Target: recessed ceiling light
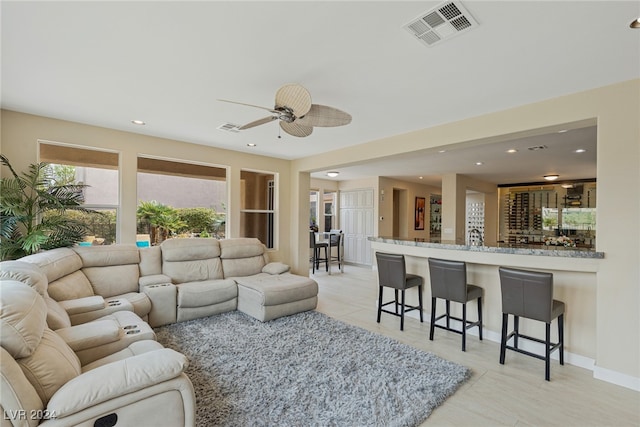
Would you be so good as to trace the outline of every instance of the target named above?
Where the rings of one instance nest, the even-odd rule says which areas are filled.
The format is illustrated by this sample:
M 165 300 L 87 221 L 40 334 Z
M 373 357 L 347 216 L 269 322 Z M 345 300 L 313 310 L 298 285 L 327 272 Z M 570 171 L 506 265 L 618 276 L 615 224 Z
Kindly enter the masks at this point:
M 419 176 L 418 179 L 422 180 L 423 178 L 423 176 Z
M 583 153 L 587 151 L 588 150 L 584 149 L 580 148 L 581 149 L 577 149 L 576 148 L 575 153 Z
M 555 174 L 549 174 L 551 175 L 546 175 L 545 174 L 544 179 L 548 181 L 553 181 L 558 179 L 559 177 L 559 175 Z
M 131 120 L 131 124 L 132 123 L 136 125 L 146 125 L 146 123 L 144 121 L 140 120 Z
M 479 166 L 483 165 L 483 162 L 476 162 L 475 165 Z
M 630 27 L 631 28 L 636 29 L 640 28 L 640 18 L 637 19 L 631 22 Z
M 254 143 L 247 143 L 247 146 L 250 147 L 256 147 L 256 144 Z
M 331 177 L 334 178 L 332 177 L 337 177 L 339 174 L 339 172 L 337 171 L 329 171 L 328 173 L 327 171 L 327 176 Z
M 568 132 L 568 129 L 563 129 L 565 130 L 560 130 L 556 133 L 564 133 Z
M 444 153 L 448 150 L 443 149 L 441 150 L 439 150 L 438 153 Z
M 519 151 L 516 149 L 509 149 L 505 152 L 510 153 L 515 153 Z

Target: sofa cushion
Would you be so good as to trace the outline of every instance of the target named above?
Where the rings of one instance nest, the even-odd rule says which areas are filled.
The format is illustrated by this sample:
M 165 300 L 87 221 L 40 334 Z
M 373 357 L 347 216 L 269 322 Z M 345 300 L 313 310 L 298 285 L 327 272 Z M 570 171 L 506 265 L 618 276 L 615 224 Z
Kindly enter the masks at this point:
M 257 239 L 253 238 L 235 238 L 220 241 L 222 266 L 225 279 L 240 276 L 248 276 L 260 273 L 265 265 L 268 263 L 265 246 Z
M 44 300 L 47 306 L 47 314 L 46 319 L 48 327 L 54 331 L 58 329 L 69 327 L 71 326 L 71 322 L 68 314 L 62 306 L 58 302 L 47 296 Z
M 39 345 L 43 332 L 46 327 L 46 305 L 43 298 L 31 287 L 21 282 L 8 280 L 2 282 L 2 290 L 0 294 L 0 345 L 15 358 L 27 357 L 33 353 Z
M 246 258 L 257 256 L 261 256 L 266 252 L 264 246 L 260 240 L 255 238 L 236 238 L 232 239 L 228 239 L 220 240 L 220 257 L 223 259 Z
M 29 382 L 33 385 L 40 398 L 45 405 L 57 390 L 72 379 L 78 376 L 81 372 L 80 362 L 77 356 L 63 340 L 63 339 L 50 329 L 46 328 L 39 345 L 31 355 L 17 360 Z
M 235 278 L 238 284 L 240 298 L 251 298 L 257 304 L 265 306 L 277 305 L 310 298 L 317 296 L 318 291 L 318 287 L 316 282 L 310 278 L 287 273 L 279 275 L 272 275 L 265 273 L 252 276 Z M 244 288 L 252 292 L 244 292 Z
M 220 245 L 218 239 L 206 238 L 195 238 L 191 239 L 169 239 L 162 242 L 161 247 L 163 263 L 168 262 L 184 261 L 203 260 L 220 257 Z
M 38 266 L 32 263 L 21 261 L 5 261 L 0 263 L 0 280 L 13 280 L 25 283 L 34 288 L 40 295 L 45 296 L 47 295 L 47 289 L 48 281 L 46 276 Z
M 222 280 L 214 280 L 186 283 L 177 285 L 178 293 L 178 307 L 182 308 L 187 307 L 199 307 L 212 305 L 231 300 L 237 297 L 237 289 L 236 282 L 230 279 Z
M 75 299 L 93 296 L 94 292 L 90 282 L 82 271 L 78 270 L 54 281 L 49 281 L 48 292 L 49 294 L 54 300 L 59 301 Z
M 106 297 L 110 297 L 130 292 L 138 292 L 139 269 L 138 264 L 125 264 L 123 265 L 99 266 L 84 268 L 82 270 L 90 282 L 94 293 Z
M 152 246 L 154 247 L 142 248 L 139 250 L 140 258 L 139 271 L 140 269 L 140 276 L 147 276 L 158 275 L 162 273 L 162 259 L 161 248 L 158 246 Z
M 122 265 L 133 264 L 138 265 L 140 261 L 139 251 L 136 245 L 130 244 L 120 244 L 116 245 L 79 247 L 72 248 L 79 255 L 82 260 L 82 264 L 83 268 L 92 267 L 117 266 Z
M 5 349 L 0 347 L 0 381 L 0 395 L 2 398 L 2 407 L 4 418 L 9 414 L 36 414 L 43 410 L 44 406 L 36 391 L 30 383 L 17 363 Z M 8 426 L 16 425 L 34 427 L 39 424 L 40 420 L 36 417 L 29 417 L 25 416 L 21 424 L 1 423 Z
M 58 248 L 34 254 L 21 258 L 20 261 L 29 262 L 37 265 L 44 273 L 47 277 L 49 284 L 57 280 L 82 268 L 82 261 L 78 254 L 70 248 Z
M 174 284 L 189 282 L 208 280 L 223 279 L 223 274 L 221 261 L 218 257 L 204 260 L 182 261 L 175 262 L 163 261 L 163 274 L 169 276 Z
M 250 257 L 234 259 L 222 259 L 222 266 L 225 278 L 230 278 L 247 276 L 251 276 L 262 272 L 262 270 L 266 264 L 263 255 Z
M 109 363 L 115 362 L 121 360 L 137 355 L 164 348 L 161 344 L 156 341 L 150 340 L 143 340 L 134 342 L 124 349 L 90 363 L 82 366 L 82 371 L 86 372 Z

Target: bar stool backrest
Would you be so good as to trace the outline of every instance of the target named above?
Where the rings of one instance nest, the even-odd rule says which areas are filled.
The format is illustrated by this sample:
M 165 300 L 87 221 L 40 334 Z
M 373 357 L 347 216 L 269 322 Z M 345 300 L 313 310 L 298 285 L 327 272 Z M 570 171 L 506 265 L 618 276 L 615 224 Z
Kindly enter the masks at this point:
M 553 274 L 545 272 L 538 272 L 500 267 L 499 272 L 501 285 L 502 301 L 502 312 L 549 323 L 552 321 L 553 293 Z
M 336 246 L 340 244 L 342 244 L 343 240 L 342 230 L 338 229 L 331 229 L 329 233 L 330 233 L 330 242 L 332 246 Z
M 404 255 L 376 252 L 376 256 L 378 269 L 379 286 L 383 286 L 398 289 L 406 289 L 406 269 Z
M 432 297 L 463 303 L 467 303 L 467 291 L 466 266 L 465 262 L 438 259 L 434 258 L 428 258 L 429 266 Z
M 310 231 L 310 239 L 309 248 L 315 248 L 316 244 L 316 236 L 314 231 Z

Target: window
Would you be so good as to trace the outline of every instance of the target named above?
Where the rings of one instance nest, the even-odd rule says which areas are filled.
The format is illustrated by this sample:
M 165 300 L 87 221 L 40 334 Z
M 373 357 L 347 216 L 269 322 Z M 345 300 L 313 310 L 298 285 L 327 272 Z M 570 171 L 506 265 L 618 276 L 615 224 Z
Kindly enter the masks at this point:
M 311 190 L 310 193 L 310 203 L 309 224 L 310 230 L 318 231 L 319 206 L 319 191 Z
M 596 208 L 562 208 L 562 229 L 578 230 L 591 232 L 596 230 Z
M 74 211 L 70 211 L 65 214 L 85 224 L 88 232 L 86 239 L 86 244 L 111 244 L 116 242 L 116 229 L 119 204 L 119 153 L 77 147 L 68 145 L 41 142 L 39 147 L 40 155 L 40 161 L 49 163 L 56 180 L 60 183 L 75 183 L 88 185 L 84 190 L 84 207 L 90 209 L 102 212 L 104 215 L 95 215 Z
M 240 237 L 255 237 L 265 244 L 267 248 L 271 249 L 276 246 L 275 238 L 276 234 L 275 227 L 276 222 L 277 202 L 275 173 L 241 170 L 241 194 Z
M 138 157 L 137 189 L 138 207 L 138 228 L 139 240 L 144 240 L 146 234 L 151 244 L 158 244 L 170 237 L 190 237 L 194 236 L 224 238 L 226 226 L 226 209 L 227 193 L 226 168 L 171 160 L 146 157 Z
M 336 228 L 336 191 L 330 192 L 324 192 L 323 200 L 324 204 L 324 231 L 328 232 L 332 229 Z

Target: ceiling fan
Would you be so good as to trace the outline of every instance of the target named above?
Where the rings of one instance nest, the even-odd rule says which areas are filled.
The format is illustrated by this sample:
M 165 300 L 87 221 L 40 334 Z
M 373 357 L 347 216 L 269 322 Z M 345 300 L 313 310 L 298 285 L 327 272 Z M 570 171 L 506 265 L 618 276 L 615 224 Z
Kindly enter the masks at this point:
M 286 84 L 278 89 L 275 96 L 275 106 L 271 108 L 220 99 L 219 101 L 228 102 L 258 108 L 269 111 L 271 115 L 251 122 L 239 127 L 240 131 L 268 123 L 279 119 L 281 129 L 292 136 L 301 137 L 309 136 L 313 131 L 313 127 L 331 127 L 347 125 L 352 121 L 351 115 L 336 108 L 312 103 L 310 92 L 299 84 Z

